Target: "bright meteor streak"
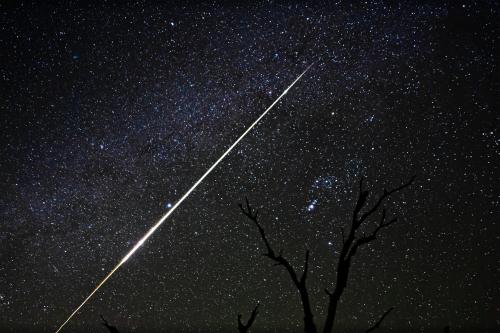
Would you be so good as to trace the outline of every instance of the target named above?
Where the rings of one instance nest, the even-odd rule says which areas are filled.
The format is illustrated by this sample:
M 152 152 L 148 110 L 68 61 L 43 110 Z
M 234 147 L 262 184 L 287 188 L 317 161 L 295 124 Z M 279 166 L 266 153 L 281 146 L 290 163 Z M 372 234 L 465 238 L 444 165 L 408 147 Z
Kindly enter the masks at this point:
M 55 333 L 60 332 L 63 328 L 71 319 L 90 299 L 121 266 L 142 246 L 145 242 L 165 221 L 176 209 L 198 186 L 217 166 L 234 148 L 260 121 L 278 102 L 302 77 L 314 64 L 313 63 L 307 67 L 277 99 L 259 116 L 221 156 L 194 184 L 171 208 L 157 223 L 150 228 L 147 232 L 134 246 L 121 260 L 105 277 L 74 311 L 70 315 L 62 324 Z

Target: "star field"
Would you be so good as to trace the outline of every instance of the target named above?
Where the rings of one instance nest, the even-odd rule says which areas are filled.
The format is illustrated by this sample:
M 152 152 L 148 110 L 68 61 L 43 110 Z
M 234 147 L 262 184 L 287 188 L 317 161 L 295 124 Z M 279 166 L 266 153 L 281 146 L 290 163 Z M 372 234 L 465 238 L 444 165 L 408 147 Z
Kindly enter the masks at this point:
M 453 332 L 492 331 L 500 329 L 499 255 L 499 151 L 498 75 L 499 5 L 492 1 L 418 3 L 297 1 L 156 3 L 147 1 L 127 2 L 65 2 L 58 5 L 20 1 L 2 4 L 1 47 L 0 162 L 0 332 L 52 332 L 141 237 L 310 63 L 317 62 L 277 105 L 64 329 L 68 332 L 104 332 L 99 313 L 124 332 L 235 332 L 237 312 L 247 316 L 258 301 L 262 307 L 253 328 L 255 332 L 302 332 L 302 311 L 297 293 L 285 271 L 261 255 L 265 249 L 254 226 L 242 215 L 237 205 L 247 197 L 258 209 L 270 241 L 300 270 L 305 248 L 311 249 L 309 289 L 318 326 L 322 326 L 328 300 L 323 290 L 332 287 L 341 237 L 339 230 L 349 224 L 361 175 L 375 194 L 417 175 L 416 184 L 388 201 L 388 213 L 400 219 L 356 255 L 336 327 L 345 330 L 365 330 L 387 307 L 396 307 L 380 329 L 439 332 L 448 324 Z

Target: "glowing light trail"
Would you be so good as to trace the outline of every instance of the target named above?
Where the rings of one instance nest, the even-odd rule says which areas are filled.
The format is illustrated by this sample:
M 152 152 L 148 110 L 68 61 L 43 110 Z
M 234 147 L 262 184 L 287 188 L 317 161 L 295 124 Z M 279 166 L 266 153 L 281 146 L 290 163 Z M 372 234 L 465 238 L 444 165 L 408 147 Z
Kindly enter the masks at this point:
M 197 187 L 217 166 L 234 148 L 258 123 L 279 101 L 302 77 L 314 64 L 314 62 L 303 71 L 281 95 L 262 113 L 220 157 L 194 184 L 170 209 L 156 224 L 151 227 L 148 231 L 122 259 L 105 277 L 74 311 L 70 315 L 55 332 L 56 333 L 60 332 L 63 328 L 71 319 L 90 299 L 121 266 L 142 246 L 145 242 L 165 221 L 176 209 Z

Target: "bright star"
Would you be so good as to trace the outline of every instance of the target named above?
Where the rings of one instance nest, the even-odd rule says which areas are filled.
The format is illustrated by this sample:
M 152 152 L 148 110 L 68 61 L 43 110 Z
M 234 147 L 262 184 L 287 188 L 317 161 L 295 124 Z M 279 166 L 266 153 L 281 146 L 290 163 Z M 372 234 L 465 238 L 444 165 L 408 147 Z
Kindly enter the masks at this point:
M 307 207 L 307 211 L 310 212 L 314 210 L 316 205 L 318 201 L 319 200 L 315 199 L 314 200 L 313 199 Z

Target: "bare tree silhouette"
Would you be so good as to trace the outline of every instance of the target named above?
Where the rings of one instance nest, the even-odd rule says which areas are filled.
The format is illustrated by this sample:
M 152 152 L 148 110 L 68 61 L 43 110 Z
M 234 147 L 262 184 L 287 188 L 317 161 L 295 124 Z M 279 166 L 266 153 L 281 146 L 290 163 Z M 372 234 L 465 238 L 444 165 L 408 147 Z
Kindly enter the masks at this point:
M 118 329 L 114 326 L 109 325 L 107 321 L 106 321 L 102 315 L 100 315 L 100 316 L 103 321 L 102 325 L 106 327 L 110 332 L 111 333 L 119 333 Z
M 408 182 L 390 190 L 384 189 L 383 193 L 376 198 L 373 205 L 368 207 L 367 200 L 371 192 L 363 188 L 364 177 L 360 179 L 358 197 L 353 212 L 349 231 L 346 238 L 343 229 L 341 229 L 343 243 L 337 266 L 335 287 L 333 292 L 324 289 L 329 298 L 323 333 L 332 333 L 336 316 L 338 304 L 347 285 L 352 260 L 359 248 L 375 240 L 379 231 L 396 222 L 397 218 L 387 219 L 386 208 L 382 209 L 377 227 L 368 235 L 364 234 L 358 235 L 360 227 L 367 224 L 381 208 L 385 200 L 391 195 L 404 189 L 412 184 L 416 177 L 412 177 Z M 283 266 L 293 282 L 299 293 L 304 313 L 304 333 L 318 333 L 317 329 L 315 324 L 306 283 L 309 260 L 309 250 L 306 249 L 303 270 L 300 276 L 286 258 L 283 257 L 282 252 L 276 253 L 269 242 L 265 232 L 258 219 L 258 211 L 253 209 L 246 197 L 246 208 L 241 203 L 239 206 L 244 215 L 256 225 L 267 252 L 262 254 L 274 261 L 276 266 Z M 371 332 L 379 327 L 382 322 L 392 309 L 391 307 L 367 332 Z
M 247 323 L 245 324 L 241 321 L 242 315 L 240 314 L 238 314 L 238 331 L 241 333 L 247 333 L 250 328 L 255 320 L 258 313 L 258 309 L 260 304 L 257 304 L 253 310 L 249 319 Z

